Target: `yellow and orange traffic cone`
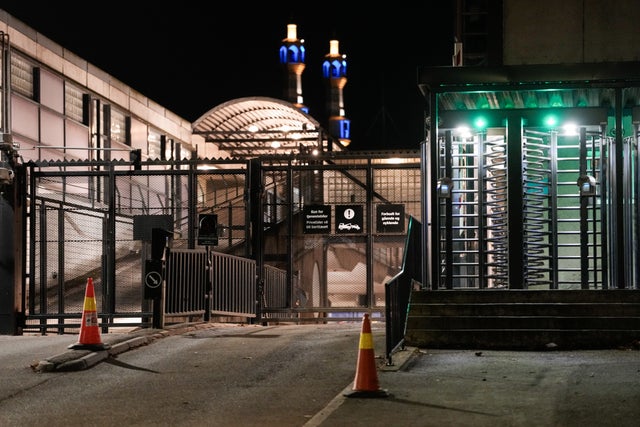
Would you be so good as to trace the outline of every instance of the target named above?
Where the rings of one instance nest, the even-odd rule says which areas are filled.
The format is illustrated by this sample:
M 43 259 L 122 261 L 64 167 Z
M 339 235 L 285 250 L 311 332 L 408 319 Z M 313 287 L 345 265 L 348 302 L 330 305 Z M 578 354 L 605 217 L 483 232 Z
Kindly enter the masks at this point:
M 98 323 L 97 311 L 95 297 L 95 292 L 92 278 L 88 278 L 87 282 L 80 331 L 79 339 L 77 343 L 68 346 L 69 349 L 102 350 L 108 349 L 110 345 L 102 343 Z
M 369 314 L 365 313 L 363 318 L 360 338 L 359 343 L 359 351 L 356 368 L 356 372 L 352 391 L 343 394 L 348 397 L 388 397 L 389 395 L 387 391 L 379 387 L 372 335 Z

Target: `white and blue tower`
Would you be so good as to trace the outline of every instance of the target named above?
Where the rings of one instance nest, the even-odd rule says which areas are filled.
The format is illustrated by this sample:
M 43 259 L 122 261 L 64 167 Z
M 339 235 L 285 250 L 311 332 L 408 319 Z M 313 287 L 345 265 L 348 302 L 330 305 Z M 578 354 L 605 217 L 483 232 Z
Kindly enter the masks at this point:
M 306 52 L 303 39 L 297 39 L 297 28 L 296 24 L 287 24 L 287 37 L 282 40 L 282 44 L 280 48 L 280 63 L 285 66 L 287 73 L 285 84 L 285 96 L 287 100 L 306 113 L 309 113 L 308 108 L 304 104 L 302 90 L 302 74 L 305 68 L 305 54 Z
M 323 76 L 328 83 L 328 96 L 327 103 L 329 118 L 329 132 L 331 136 L 339 140 L 344 147 L 348 146 L 351 141 L 350 130 L 350 121 L 345 116 L 343 89 L 347 82 L 347 66 L 346 55 L 339 53 L 339 40 L 330 40 L 330 52 L 325 57 L 322 68 Z

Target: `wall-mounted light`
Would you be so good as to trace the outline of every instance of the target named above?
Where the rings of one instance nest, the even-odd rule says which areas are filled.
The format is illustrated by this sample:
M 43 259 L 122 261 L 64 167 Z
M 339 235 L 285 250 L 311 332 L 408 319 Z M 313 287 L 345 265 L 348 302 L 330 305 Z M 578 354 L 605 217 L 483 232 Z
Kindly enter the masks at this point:
M 581 196 L 592 196 L 596 194 L 596 182 L 594 176 L 582 175 L 578 178 L 577 183 L 579 190 Z
M 447 177 L 442 177 L 444 178 L 439 179 L 437 185 L 437 191 L 438 197 L 445 198 L 450 198 L 453 188 L 453 182 L 451 178 Z

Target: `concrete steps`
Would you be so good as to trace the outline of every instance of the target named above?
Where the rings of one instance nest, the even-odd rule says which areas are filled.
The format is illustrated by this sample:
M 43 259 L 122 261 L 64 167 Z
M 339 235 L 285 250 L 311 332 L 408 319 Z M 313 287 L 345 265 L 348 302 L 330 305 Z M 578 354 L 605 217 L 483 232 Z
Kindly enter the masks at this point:
M 547 348 L 582 349 L 612 348 L 636 345 L 640 342 L 640 290 L 474 290 L 413 291 L 408 312 L 405 340 L 406 345 L 424 348 L 468 348 L 534 350 Z

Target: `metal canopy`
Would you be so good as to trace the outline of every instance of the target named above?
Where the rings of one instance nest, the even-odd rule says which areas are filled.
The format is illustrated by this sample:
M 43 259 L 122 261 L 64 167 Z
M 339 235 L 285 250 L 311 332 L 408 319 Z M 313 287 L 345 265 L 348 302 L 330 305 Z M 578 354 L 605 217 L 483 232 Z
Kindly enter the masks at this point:
M 248 97 L 235 99 L 215 107 L 192 124 L 193 133 L 204 137 L 205 142 L 216 144 L 219 149 L 228 152 L 231 157 L 250 158 L 267 155 L 290 155 L 312 153 L 315 149 L 319 152 L 340 151 L 344 149 L 338 141 L 332 141 L 316 120 L 288 102 L 268 97 Z
M 458 91 L 480 87 L 493 86 L 497 88 L 515 87 L 520 88 L 530 86 L 542 89 L 559 85 L 578 85 L 591 84 L 611 86 L 626 86 L 632 82 L 636 85 L 640 82 L 640 62 L 619 62 L 615 63 L 524 65 L 493 67 L 421 67 L 418 72 L 418 85 L 424 95 L 431 91 L 437 92 Z
M 536 108 L 546 108 L 609 107 L 614 105 L 617 88 L 622 90 L 622 104 L 626 109 L 640 106 L 640 62 L 621 62 L 615 63 L 528 65 L 493 67 L 424 67 L 418 71 L 418 86 L 425 97 L 438 94 L 438 108 L 442 111 L 455 111 Z

